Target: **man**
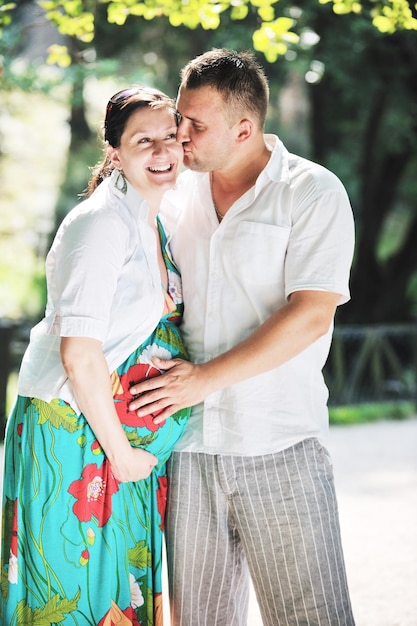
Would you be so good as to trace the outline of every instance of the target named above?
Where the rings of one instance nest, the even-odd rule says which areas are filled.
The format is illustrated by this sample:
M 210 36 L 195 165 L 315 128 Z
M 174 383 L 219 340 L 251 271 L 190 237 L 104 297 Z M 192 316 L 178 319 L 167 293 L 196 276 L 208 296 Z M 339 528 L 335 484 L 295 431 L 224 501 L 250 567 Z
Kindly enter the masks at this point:
M 268 81 L 251 54 L 216 49 L 189 62 L 182 72 L 177 104 L 181 119 L 177 138 L 183 142 L 186 171 L 169 199 L 171 205 L 164 218 L 172 235 L 171 250 L 182 274 L 185 309 L 183 331 L 191 363 L 178 360 L 157 362 L 164 375 L 133 387 L 132 393 L 146 393 L 130 405 L 141 415 L 163 409 L 155 421 L 161 421 L 183 406 L 194 405 L 188 428 L 169 462 L 170 483 L 166 535 L 173 625 L 178 626 L 233 626 L 246 624 L 249 571 L 265 625 L 352 626 L 354 622 L 347 588 L 331 462 L 325 446 L 328 427 L 327 392 L 321 373 L 329 351 L 336 307 L 349 299 L 348 281 L 354 242 L 352 211 L 344 187 L 333 174 L 318 165 L 288 153 L 276 135 L 263 135 L 268 99 Z

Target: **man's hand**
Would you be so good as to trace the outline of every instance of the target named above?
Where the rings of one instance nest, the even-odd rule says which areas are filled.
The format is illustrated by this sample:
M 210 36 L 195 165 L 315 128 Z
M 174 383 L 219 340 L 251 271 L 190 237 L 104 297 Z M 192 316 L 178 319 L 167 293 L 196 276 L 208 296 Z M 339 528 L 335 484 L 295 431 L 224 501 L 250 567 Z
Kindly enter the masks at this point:
M 167 360 L 153 359 L 153 363 L 159 370 L 164 371 L 163 375 L 138 383 L 131 388 L 132 395 L 145 394 L 133 400 L 129 407 L 141 417 L 156 411 L 162 411 L 154 420 L 158 424 L 180 409 L 196 405 L 213 392 L 232 385 L 280 366 L 301 352 L 322 336 L 327 333 L 333 320 L 340 294 L 336 293 L 310 290 L 293 292 L 286 304 L 275 312 L 249 336 L 232 348 L 203 364 L 195 364 L 179 359 Z
M 161 411 L 153 420 L 157 424 L 163 422 L 178 410 L 195 405 L 202 401 L 210 392 L 207 378 L 204 374 L 204 364 L 197 365 L 181 359 L 163 360 L 154 357 L 153 363 L 159 370 L 164 371 L 163 375 L 148 379 L 132 386 L 130 390 L 133 396 L 139 395 L 129 404 L 129 409 L 136 412 L 139 417 Z

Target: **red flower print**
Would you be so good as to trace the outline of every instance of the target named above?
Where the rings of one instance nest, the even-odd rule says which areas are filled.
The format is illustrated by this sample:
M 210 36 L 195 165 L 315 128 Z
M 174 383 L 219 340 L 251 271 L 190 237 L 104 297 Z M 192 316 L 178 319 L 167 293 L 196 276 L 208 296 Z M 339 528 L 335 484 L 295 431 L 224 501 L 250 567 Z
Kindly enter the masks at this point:
M 82 473 L 82 478 L 71 483 L 68 492 L 76 498 L 77 500 L 73 506 L 73 511 L 80 521 L 90 521 L 93 515 L 97 520 L 100 528 L 108 521 L 112 511 L 112 495 L 118 491 L 119 482 L 113 476 L 107 458 L 99 469 L 96 464 L 90 464 L 85 467 Z
M 87 564 L 89 560 L 89 554 L 88 550 L 83 550 L 81 553 L 79 561 L 82 566 L 83 564 L 83 566 Z
M 111 602 L 111 607 L 98 624 L 98 626 L 141 626 L 138 620 L 134 609 L 130 606 L 123 611 L 120 609 L 114 601 Z
M 13 555 L 17 557 L 18 551 L 18 501 L 16 497 L 13 504 L 13 518 L 12 522 L 11 541 L 10 550 Z
M 130 389 L 133 385 L 147 378 L 160 375 L 160 371 L 149 364 L 139 363 L 130 367 L 127 372 L 120 377 L 120 383 L 123 389 L 123 393 L 114 395 L 115 403 L 115 407 L 121 423 L 127 426 L 139 428 L 144 427 L 153 432 L 154 432 L 162 425 L 154 423 L 153 419 L 160 411 L 142 417 L 138 417 L 135 411 L 129 411 L 129 405 L 133 398 Z
M 98 455 L 103 453 L 103 451 L 98 441 L 96 439 L 91 445 L 91 449 L 93 453 L 93 454 Z
M 158 479 L 158 488 L 156 493 L 157 499 L 157 506 L 161 519 L 160 529 L 164 530 L 165 513 L 166 505 L 167 493 L 168 483 L 167 476 L 159 476 Z

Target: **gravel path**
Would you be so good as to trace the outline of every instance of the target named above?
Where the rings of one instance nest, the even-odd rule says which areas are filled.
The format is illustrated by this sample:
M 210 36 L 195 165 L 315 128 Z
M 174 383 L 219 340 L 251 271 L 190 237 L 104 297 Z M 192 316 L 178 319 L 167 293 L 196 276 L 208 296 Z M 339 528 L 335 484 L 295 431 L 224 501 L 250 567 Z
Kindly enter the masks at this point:
M 354 612 L 357 626 L 417 626 L 417 419 L 398 422 L 385 422 L 348 427 L 335 427 L 331 429 L 329 447 L 333 457 L 347 570 Z
M 417 626 L 417 418 L 408 421 L 388 422 L 342 427 L 332 427 L 330 431 L 329 448 L 333 458 L 347 571 L 356 622 L 356 626 Z M 252 593 L 248 626 L 262 626 L 255 600 Z M 0 446 L 1 458 L 4 449 Z

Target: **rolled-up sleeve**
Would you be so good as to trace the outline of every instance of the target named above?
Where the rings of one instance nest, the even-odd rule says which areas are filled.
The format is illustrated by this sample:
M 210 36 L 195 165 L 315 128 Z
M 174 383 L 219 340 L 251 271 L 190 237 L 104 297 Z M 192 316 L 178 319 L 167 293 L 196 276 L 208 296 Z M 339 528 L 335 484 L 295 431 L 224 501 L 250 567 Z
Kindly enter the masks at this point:
M 354 229 L 353 214 L 346 191 L 338 179 L 331 173 L 317 166 L 318 174 L 306 178 L 300 194 L 293 201 L 292 224 L 285 265 L 286 298 L 294 291 L 306 290 L 321 290 L 340 294 L 339 304 L 343 304 L 350 299 L 349 280 L 354 247 Z

